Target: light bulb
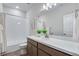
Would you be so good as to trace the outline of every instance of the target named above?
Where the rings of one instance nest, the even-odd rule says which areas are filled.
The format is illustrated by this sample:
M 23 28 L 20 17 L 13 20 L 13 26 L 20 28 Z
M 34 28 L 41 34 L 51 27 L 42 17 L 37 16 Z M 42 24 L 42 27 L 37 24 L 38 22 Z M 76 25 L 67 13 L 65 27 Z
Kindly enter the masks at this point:
M 52 4 L 55 6 L 56 6 L 56 3 Z
M 43 9 L 47 8 L 45 7 L 47 6 L 43 5 Z
M 16 6 L 16 8 L 19 8 L 19 6 Z

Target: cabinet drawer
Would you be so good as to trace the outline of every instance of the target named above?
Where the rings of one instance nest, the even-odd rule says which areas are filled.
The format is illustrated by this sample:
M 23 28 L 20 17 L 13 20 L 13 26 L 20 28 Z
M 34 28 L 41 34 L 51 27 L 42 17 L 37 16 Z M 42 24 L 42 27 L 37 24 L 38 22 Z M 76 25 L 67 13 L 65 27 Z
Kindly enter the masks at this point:
M 37 42 L 33 40 L 28 38 L 28 40 L 26 40 L 32 44 L 32 45 L 37 46 Z
M 43 51 L 39 49 L 38 50 L 38 56 L 50 56 L 48 54 Z
M 39 50 L 40 49 L 53 56 L 68 56 L 68 54 L 62 52 L 57 50 L 44 45 L 39 43 L 38 46 Z

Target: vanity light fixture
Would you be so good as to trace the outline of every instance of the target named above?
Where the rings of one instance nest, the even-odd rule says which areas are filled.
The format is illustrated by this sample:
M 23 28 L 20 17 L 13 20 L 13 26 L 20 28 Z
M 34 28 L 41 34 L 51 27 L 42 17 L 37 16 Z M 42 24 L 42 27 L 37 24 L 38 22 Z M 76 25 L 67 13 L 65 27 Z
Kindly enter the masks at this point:
M 58 4 L 54 3 L 52 4 L 55 6 Z
M 44 3 L 43 5 L 43 9 L 47 8 L 46 7 Z
M 47 9 L 52 8 L 53 5 L 54 7 L 58 4 L 54 3 L 45 3 L 47 4 L 43 4 L 43 9 L 41 10 L 49 10 Z
M 52 8 L 52 4 L 50 3 L 48 3 L 46 4 L 48 8 Z
M 47 6 L 44 4 L 43 5 L 43 10 L 48 10 Z

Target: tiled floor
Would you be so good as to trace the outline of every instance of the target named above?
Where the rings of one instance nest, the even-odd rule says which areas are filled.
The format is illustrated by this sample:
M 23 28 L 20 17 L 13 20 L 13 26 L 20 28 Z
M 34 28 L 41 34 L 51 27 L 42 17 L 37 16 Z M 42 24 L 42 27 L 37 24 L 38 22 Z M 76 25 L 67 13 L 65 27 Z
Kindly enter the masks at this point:
M 4 54 L 4 56 L 27 56 L 26 50 L 21 49 L 10 53 Z

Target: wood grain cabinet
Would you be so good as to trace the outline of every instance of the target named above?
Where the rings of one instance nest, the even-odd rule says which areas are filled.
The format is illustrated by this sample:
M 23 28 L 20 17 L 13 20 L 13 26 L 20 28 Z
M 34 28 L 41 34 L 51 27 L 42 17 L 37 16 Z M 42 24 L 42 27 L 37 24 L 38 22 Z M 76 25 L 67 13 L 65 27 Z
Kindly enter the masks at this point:
M 27 55 L 30 56 L 37 56 L 37 42 L 35 42 L 29 39 L 27 42 Z
M 50 55 L 40 49 L 38 49 L 38 56 L 50 56 Z
M 53 48 L 51 48 L 47 46 L 40 43 L 38 43 L 38 49 L 39 49 L 51 56 L 68 56 L 69 54 L 64 53 L 60 51 Z
M 27 41 L 28 46 L 27 44 L 27 55 L 32 56 L 32 45 L 28 42 Z
M 27 54 L 30 56 L 71 56 L 69 54 L 62 52 L 53 48 L 47 46 L 38 42 L 34 41 L 33 40 L 28 38 L 27 45 Z

